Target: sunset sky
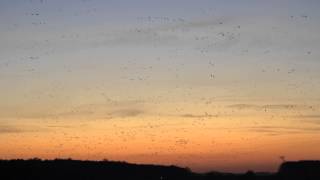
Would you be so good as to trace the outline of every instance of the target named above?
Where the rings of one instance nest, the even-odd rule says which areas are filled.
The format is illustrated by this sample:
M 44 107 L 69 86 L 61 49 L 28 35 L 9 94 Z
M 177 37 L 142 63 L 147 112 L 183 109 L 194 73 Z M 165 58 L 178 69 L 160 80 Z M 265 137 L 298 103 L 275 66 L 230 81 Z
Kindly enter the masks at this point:
M 257 171 L 276 171 L 282 161 L 279 157 L 284 156 L 286 160 L 320 159 L 320 1 L 312 0 L 136 0 L 0 0 L 0 159 L 25 158 L 66 158 L 100 160 L 105 159 L 126 161 L 136 163 L 172 164 L 190 168 L 194 171 L 201 172 L 212 170 L 236 172 L 244 172 L 250 169 Z

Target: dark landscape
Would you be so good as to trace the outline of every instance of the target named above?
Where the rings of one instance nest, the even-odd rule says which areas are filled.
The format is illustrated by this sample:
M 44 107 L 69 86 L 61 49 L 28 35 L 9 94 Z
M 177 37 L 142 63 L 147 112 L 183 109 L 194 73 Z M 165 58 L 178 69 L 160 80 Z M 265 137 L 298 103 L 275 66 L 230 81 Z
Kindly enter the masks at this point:
M 36 180 L 40 179 L 55 180 L 73 179 L 84 180 L 120 179 L 149 180 L 163 180 L 168 179 L 172 180 L 176 179 L 183 180 L 205 180 L 209 179 L 226 180 L 249 180 L 253 179 L 262 180 L 290 180 L 294 179 L 301 180 L 315 180 L 320 179 L 320 161 L 307 161 L 285 162 L 281 164 L 277 173 L 261 173 L 250 171 L 242 174 L 224 173 L 220 172 L 196 173 L 187 168 L 183 168 L 175 166 L 152 165 L 132 164 L 123 162 L 103 160 L 105 161 L 84 161 L 68 159 L 43 160 L 35 158 L 36 159 L 22 160 L 0 160 L 0 179 L 11 180 L 31 179 Z

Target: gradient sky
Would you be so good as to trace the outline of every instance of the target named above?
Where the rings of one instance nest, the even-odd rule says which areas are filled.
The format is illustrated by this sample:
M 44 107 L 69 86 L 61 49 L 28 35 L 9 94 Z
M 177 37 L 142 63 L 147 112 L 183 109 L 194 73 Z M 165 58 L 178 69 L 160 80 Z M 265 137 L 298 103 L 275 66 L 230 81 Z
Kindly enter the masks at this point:
M 210 170 L 241 172 L 251 169 L 258 171 L 276 171 L 281 161 L 280 156 L 284 156 L 286 160 L 320 159 L 320 2 L 316 0 L 219 0 L 131 0 L 1 0 L 0 7 L 0 158 L 58 158 L 123 160 L 138 163 L 174 164 L 202 172 Z

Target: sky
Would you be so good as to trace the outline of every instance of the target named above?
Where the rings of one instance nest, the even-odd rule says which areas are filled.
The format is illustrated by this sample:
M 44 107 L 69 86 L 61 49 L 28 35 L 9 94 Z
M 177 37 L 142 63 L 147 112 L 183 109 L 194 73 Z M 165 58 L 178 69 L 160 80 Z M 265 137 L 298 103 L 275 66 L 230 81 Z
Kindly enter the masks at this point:
M 193 171 L 202 172 L 213 170 L 233 172 L 244 172 L 250 169 L 257 171 L 276 171 L 283 158 L 287 160 L 320 159 L 320 54 L 320 2 L 316 0 L 271 0 L 267 1 L 253 0 L 134 0 L 0 0 L 0 159 L 37 157 L 46 159 L 61 158 L 100 160 L 122 160 L 135 163 L 150 163 L 190 167 Z

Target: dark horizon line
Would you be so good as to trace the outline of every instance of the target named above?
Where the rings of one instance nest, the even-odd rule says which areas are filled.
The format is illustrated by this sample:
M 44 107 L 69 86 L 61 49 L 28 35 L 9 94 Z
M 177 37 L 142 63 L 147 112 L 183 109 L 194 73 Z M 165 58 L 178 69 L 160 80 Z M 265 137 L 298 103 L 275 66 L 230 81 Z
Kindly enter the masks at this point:
M 51 180 L 62 179 L 60 180 L 81 179 L 99 180 L 106 179 L 123 179 L 142 180 L 146 179 L 151 180 L 174 180 L 178 179 L 191 180 L 285 180 L 320 179 L 320 161 L 318 160 L 291 161 L 283 162 L 279 167 L 278 171 L 273 173 L 267 172 L 256 172 L 249 170 L 244 173 L 230 173 L 215 171 L 211 171 L 204 173 L 193 172 L 187 167 L 183 168 L 178 166 L 170 165 L 140 164 L 129 163 L 124 161 L 110 161 L 106 159 L 102 160 L 73 160 L 70 158 L 63 159 L 57 158 L 52 160 L 36 158 L 29 159 L 14 159 L 0 160 L 0 179 L 7 179 L 16 180 L 25 179 L 40 180 L 44 179 Z
M 223 171 L 211 170 L 203 172 L 199 172 L 193 171 L 192 168 L 187 167 L 189 166 L 183 167 L 173 164 L 168 165 L 164 164 L 140 163 L 136 163 L 130 162 L 123 160 L 110 160 L 106 158 L 99 160 L 86 159 L 86 160 L 81 159 L 65 158 L 47 158 L 49 159 L 43 158 L 34 157 L 32 158 L 22 158 L 4 159 L 0 158 L 0 162 L 7 161 L 39 161 L 44 162 L 65 161 L 79 162 L 96 163 L 116 163 L 129 165 L 142 166 L 146 166 L 167 167 L 172 167 L 184 169 L 196 174 L 216 173 L 231 174 L 244 174 L 245 172 L 227 172 Z M 281 163 L 280 163 L 277 171 L 255 171 L 249 168 L 246 172 L 251 172 L 267 174 L 274 174 L 278 173 L 280 169 L 283 164 L 292 163 L 314 162 L 319 162 L 320 160 L 308 160 L 288 161 L 285 160 Z

